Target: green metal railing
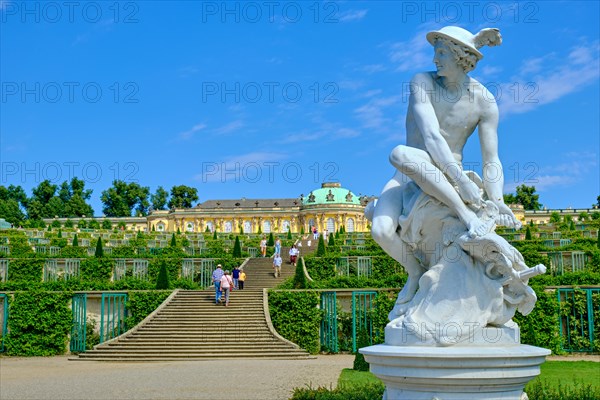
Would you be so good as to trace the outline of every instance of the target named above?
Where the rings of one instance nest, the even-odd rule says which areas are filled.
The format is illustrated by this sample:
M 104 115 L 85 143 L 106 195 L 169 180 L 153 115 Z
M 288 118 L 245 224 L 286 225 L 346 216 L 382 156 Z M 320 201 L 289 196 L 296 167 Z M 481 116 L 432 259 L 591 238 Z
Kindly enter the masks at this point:
M 347 256 L 345 257 L 339 257 L 336 262 L 336 270 L 338 275 L 347 276 L 355 275 L 359 277 L 370 277 L 372 273 L 372 256 Z
M 372 344 L 373 338 L 373 322 L 369 312 L 373 306 L 373 300 L 375 299 L 377 292 L 373 291 L 357 291 L 352 293 L 352 349 L 355 354 L 357 351 L 357 337 L 358 333 L 364 330 L 369 338 L 370 344 Z
M 9 259 L 0 259 L 0 282 L 4 282 L 8 280 Z
M 320 307 L 323 312 L 323 317 L 321 322 L 320 341 L 321 348 L 324 348 L 331 352 L 336 353 L 339 351 L 338 342 L 337 319 L 337 303 L 336 292 L 323 292 L 321 295 Z
M 87 296 L 84 292 L 83 294 L 73 294 L 72 303 L 73 324 L 71 329 L 70 352 L 86 352 L 86 327 L 87 317 L 86 319 L 87 311 Z
M 4 344 L 4 338 L 8 332 L 8 298 L 6 294 L 0 294 L 0 304 L 2 304 L 2 312 L 0 315 L 2 315 L 1 333 L 0 346 L 0 352 L 4 352 L 5 349 Z
M 600 338 L 600 289 L 591 288 L 585 289 L 560 288 L 557 292 L 557 298 L 560 310 L 560 334 L 563 340 L 561 344 L 562 349 L 569 352 L 586 352 L 599 351 L 598 345 L 593 342 Z
M 113 294 L 103 293 L 101 300 L 101 310 L 100 333 L 100 343 L 116 337 L 125 332 L 125 319 L 127 316 L 127 312 L 125 306 L 127 298 L 127 294 L 121 293 Z

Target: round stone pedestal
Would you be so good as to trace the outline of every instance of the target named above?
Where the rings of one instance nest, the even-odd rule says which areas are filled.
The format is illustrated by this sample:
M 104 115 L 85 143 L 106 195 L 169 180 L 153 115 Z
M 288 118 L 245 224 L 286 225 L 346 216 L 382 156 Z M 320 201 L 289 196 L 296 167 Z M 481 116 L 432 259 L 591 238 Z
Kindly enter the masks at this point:
M 550 350 L 526 345 L 519 345 L 492 347 L 484 346 L 453 346 L 445 347 L 423 346 L 397 346 L 382 344 L 359 349 L 370 366 L 370 371 L 382 380 L 387 385 L 383 400 L 468 400 L 472 399 L 499 400 L 519 400 L 528 398 L 523 393 L 524 386 L 540 373 L 540 365 L 545 361 L 545 357 L 550 354 Z

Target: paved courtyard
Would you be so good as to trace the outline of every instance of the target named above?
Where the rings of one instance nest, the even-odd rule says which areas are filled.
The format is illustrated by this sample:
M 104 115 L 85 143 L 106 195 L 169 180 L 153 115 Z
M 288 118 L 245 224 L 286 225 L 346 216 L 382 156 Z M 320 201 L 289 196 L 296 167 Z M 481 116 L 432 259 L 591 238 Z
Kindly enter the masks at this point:
M 126 399 L 262 399 L 289 399 L 294 388 L 309 386 L 335 386 L 343 368 L 352 368 L 354 355 L 321 355 L 314 359 L 300 360 L 251 360 L 247 359 L 179 362 L 133 363 L 112 363 L 81 361 L 69 361 L 68 357 L 0 358 L 0 399 L 44 400 L 67 399 L 79 400 Z

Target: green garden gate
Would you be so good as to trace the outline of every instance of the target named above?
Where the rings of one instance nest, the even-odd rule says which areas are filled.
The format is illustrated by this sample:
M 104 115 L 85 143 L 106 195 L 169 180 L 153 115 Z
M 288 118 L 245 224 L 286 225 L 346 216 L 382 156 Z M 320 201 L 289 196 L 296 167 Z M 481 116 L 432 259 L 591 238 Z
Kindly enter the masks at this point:
M 586 352 L 599 351 L 599 348 L 595 348 L 594 341 L 600 339 L 600 288 L 573 289 L 571 288 L 559 288 L 557 292 L 557 298 L 560 310 L 560 334 L 563 340 L 561 344 L 562 349 L 569 352 Z
M 2 306 L 2 311 L 0 315 L 2 318 L 1 329 L 0 348 L 0 352 L 4 352 L 5 348 L 4 347 L 4 339 L 7 334 L 8 330 L 8 296 L 5 294 L 0 294 L 0 303 Z
M 127 316 L 127 312 L 125 306 L 127 298 L 127 294 L 123 293 L 103 293 L 101 300 L 101 311 L 100 334 L 100 343 L 104 342 L 118 336 L 122 333 L 124 333 L 126 328 L 125 319 Z
M 87 295 L 83 293 L 73 295 L 72 302 L 73 325 L 71 330 L 70 351 L 73 352 L 86 352 L 86 324 L 87 320 L 86 315 L 87 309 Z
M 377 292 L 373 291 L 357 291 L 352 293 L 352 344 L 353 352 L 357 353 L 357 336 L 361 331 L 365 331 L 369 339 L 371 345 L 373 341 L 373 322 L 369 312 L 373 306 L 373 300 L 375 299 Z
M 320 341 L 321 348 L 324 348 L 331 352 L 336 353 L 339 351 L 338 344 L 337 319 L 337 303 L 336 292 L 323 292 L 321 295 L 321 303 L 320 307 L 324 314 L 321 322 Z

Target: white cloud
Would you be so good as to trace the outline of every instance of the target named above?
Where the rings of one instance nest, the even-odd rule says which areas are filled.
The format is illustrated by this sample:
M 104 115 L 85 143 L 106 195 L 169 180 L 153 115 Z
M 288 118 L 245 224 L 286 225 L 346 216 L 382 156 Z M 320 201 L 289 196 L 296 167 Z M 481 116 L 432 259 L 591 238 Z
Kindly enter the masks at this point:
M 192 179 L 202 181 L 203 183 L 218 182 L 225 183 L 228 181 L 238 181 L 242 179 L 246 179 L 246 174 L 252 174 L 251 179 L 255 178 L 256 174 L 268 174 L 276 165 L 269 163 L 277 163 L 290 157 L 287 153 L 279 152 L 251 152 L 251 153 L 229 156 L 222 160 L 218 161 L 204 163 L 203 169 L 202 173 L 195 175 Z
M 182 132 L 178 134 L 178 139 L 181 140 L 187 140 L 191 139 L 194 135 L 196 133 L 200 131 L 206 129 L 207 125 L 203 123 L 199 123 L 199 124 L 193 126 L 193 127 L 186 131 Z
M 480 69 L 478 69 L 479 73 L 482 77 L 487 78 L 487 79 L 497 77 L 499 73 L 503 71 L 503 67 L 497 67 L 491 66 L 485 65 L 487 66 L 484 66 Z
M 364 86 L 366 84 L 362 81 L 356 80 L 344 80 L 338 82 L 338 85 L 340 89 L 346 89 L 354 91 Z
M 363 9 L 361 10 L 350 10 L 340 13 L 337 18 L 341 22 L 346 22 L 357 21 L 363 19 L 366 15 L 367 14 L 368 10 Z
M 323 132 L 314 132 L 310 133 L 306 132 L 299 132 L 301 133 L 289 134 L 285 135 L 281 141 L 281 143 L 288 144 L 293 143 L 297 143 L 313 141 L 321 139 L 323 135 Z
M 502 118 L 510 114 L 528 112 L 542 105 L 554 102 L 591 84 L 596 84 L 600 75 L 599 41 L 589 46 L 579 46 L 572 49 L 567 56 L 562 57 L 559 55 L 549 54 L 545 56 L 525 61 L 517 75 L 512 82 L 501 84 L 501 95 L 498 101 Z M 550 67 L 550 60 L 554 62 Z
M 382 129 L 389 128 L 393 121 L 389 118 L 385 117 L 384 109 L 397 104 L 401 98 L 400 96 L 391 96 L 389 97 L 371 98 L 368 103 L 354 110 L 355 115 L 362 123 L 363 128 L 370 129 Z
M 535 169 L 529 169 L 527 176 L 522 180 L 510 182 L 505 184 L 505 193 L 513 193 L 519 185 L 524 184 L 535 187 L 537 191 L 550 191 L 571 186 L 580 182 L 590 173 L 598 170 L 598 155 L 591 152 L 584 151 L 582 152 L 570 152 L 555 158 L 567 160 L 564 163 L 541 166 L 534 165 Z
M 397 42 L 390 45 L 389 57 L 392 63 L 396 65 L 396 70 L 401 72 L 408 71 L 421 70 L 426 67 L 432 65 L 433 53 L 432 48 L 425 36 L 431 29 L 428 24 L 424 24 L 412 38 L 406 41 Z
M 370 64 L 364 66 L 360 68 L 359 69 L 369 74 L 371 74 L 385 71 L 387 68 L 385 65 L 381 64 Z
M 244 126 L 244 123 L 240 120 L 235 120 L 220 127 L 213 130 L 214 133 L 218 135 L 224 135 L 229 134 L 238 130 Z
M 336 131 L 335 130 L 334 136 L 337 138 L 351 138 L 360 136 L 360 132 L 354 129 L 346 128 L 341 128 Z

